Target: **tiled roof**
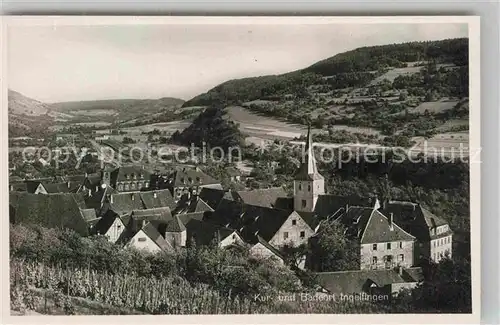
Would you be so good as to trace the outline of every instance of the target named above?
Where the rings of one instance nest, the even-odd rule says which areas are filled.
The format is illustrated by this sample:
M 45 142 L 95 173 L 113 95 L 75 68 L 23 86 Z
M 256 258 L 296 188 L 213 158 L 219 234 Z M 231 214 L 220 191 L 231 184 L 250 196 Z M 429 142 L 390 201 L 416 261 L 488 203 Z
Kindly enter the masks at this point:
M 11 183 L 9 187 L 9 191 L 26 192 L 27 190 L 27 183 L 23 182 L 19 182 L 21 183 Z
M 244 203 L 258 206 L 269 207 L 275 207 L 278 198 L 283 198 L 287 197 L 287 193 L 283 187 L 273 187 L 275 188 L 261 189 L 257 189 L 245 191 L 237 191 L 235 196 L 239 199 Z
M 192 213 L 178 214 L 177 216 L 181 222 L 185 225 L 192 219 L 195 219 L 201 221 L 204 219 L 204 216 L 206 212 L 194 212 L 196 213 Z
M 169 190 L 165 189 L 166 190 L 162 190 L 150 191 L 140 192 L 140 196 L 145 208 L 149 209 L 151 208 L 166 207 L 170 207 L 168 208 L 173 209 L 177 206 Z
M 27 180 L 26 183 L 26 189 L 28 193 L 35 193 L 36 190 L 41 182 L 42 181 L 32 180 Z
M 415 237 L 406 232 L 401 228 L 394 222 L 391 230 L 390 223 L 387 217 L 383 215 L 377 210 L 373 210 L 373 211 L 364 230 L 361 237 L 361 244 L 370 243 L 386 242 L 397 241 L 411 241 L 415 240 Z
M 142 179 L 149 180 L 152 174 L 150 171 L 145 169 L 140 166 L 122 166 L 113 172 L 112 181 L 116 182 L 120 182 L 130 180 L 140 180 Z
M 87 222 L 90 222 L 96 219 L 97 219 L 96 213 L 94 209 L 80 209 L 80 211 L 84 220 Z
M 76 192 L 76 191 L 80 185 L 80 184 L 76 182 L 58 183 L 48 183 L 42 182 L 42 185 L 48 193 L 72 193 Z
M 391 201 L 379 210 L 385 215 L 389 217 L 392 213 L 395 223 L 421 241 L 427 241 L 436 236 L 432 235 L 430 231 L 434 222 L 438 226 L 448 224 L 445 220 L 434 215 L 419 205 L 411 202 L 397 201 Z
M 257 242 L 261 244 L 268 249 L 277 257 L 282 260 L 284 260 L 284 259 L 279 250 L 277 249 L 268 242 L 261 237 L 262 236 L 257 236 Z
M 110 203 L 110 209 L 111 209 L 120 215 L 126 214 L 134 210 L 143 209 L 143 204 L 141 198 L 140 193 L 136 192 L 126 193 L 111 194 Z
M 17 200 L 17 204 L 15 214 L 15 223 L 22 223 L 40 224 L 49 228 L 69 228 L 74 230 L 83 235 L 88 235 L 88 230 L 87 225 L 80 211 L 81 205 L 78 203 L 84 200 L 79 194 L 57 194 L 39 195 L 27 193 L 23 193 Z
M 92 229 L 92 233 L 94 234 L 98 234 L 103 235 L 107 232 L 113 223 L 119 216 L 111 211 L 108 211 L 103 217 L 99 219 L 99 220 Z
M 184 168 L 176 171 L 174 175 L 174 179 L 173 183 L 175 187 L 190 186 L 196 186 L 212 184 L 219 184 L 221 183 L 209 175 L 199 170 L 192 168 Z
M 413 236 L 406 232 L 394 222 L 391 230 L 389 221 L 390 220 L 379 211 L 372 208 L 358 207 L 349 207 L 347 212 L 341 214 L 336 220 L 338 221 L 346 227 L 346 236 L 360 240 L 361 244 L 398 241 L 411 241 L 415 239 Z
M 227 191 L 217 189 L 207 188 L 203 187 L 200 192 L 198 196 L 205 202 L 214 210 L 215 210 L 220 202 L 224 196 L 226 192 Z
M 369 198 L 361 197 L 353 195 L 349 196 L 343 196 L 331 195 L 328 194 L 324 195 L 319 195 L 315 208 L 315 214 L 321 219 L 334 215 L 339 209 L 349 207 L 347 206 L 373 207 L 375 203 L 375 198 Z
M 417 282 L 412 279 L 404 277 L 406 275 L 400 275 L 396 270 L 356 270 L 352 271 L 326 272 L 314 273 L 320 286 L 332 293 L 341 294 L 352 294 L 366 292 L 369 290 L 371 284 L 375 283 L 378 287 L 382 287 L 388 285 L 396 283 L 400 283 Z
M 181 232 L 186 230 L 186 228 L 183 223 L 179 220 L 178 216 L 174 216 L 173 219 L 168 222 L 165 230 L 167 232 Z
M 215 240 L 221 241 L 227 237 L 235 232 L 235 230 L 224 227 L 219 226 L 209 222 L 206 222 L 194 219 L 190 219 L 186 224 L 188 243 L 193 237 L 197 245 L 209 245 Z
M 173 247 L 171 246 L 159 232 L 156 228 L 154 224 L 148 222 L 141 230 L 154 242 L 164 251 L 166 252 L 170 252 L 174 251 Z
M 290 214 L 288 211 L 245 204 L 239 202 L 226 200 L 224 199 L 213 213 L 205 218 L 209 221 L 219 225 L 233 229 L 238 230 L 246 242 L 253 243 L 257 243 L 257 235 L 260 235 L 264 240 L 269 241 L 276 233 L 283 224 L 288 218 Z

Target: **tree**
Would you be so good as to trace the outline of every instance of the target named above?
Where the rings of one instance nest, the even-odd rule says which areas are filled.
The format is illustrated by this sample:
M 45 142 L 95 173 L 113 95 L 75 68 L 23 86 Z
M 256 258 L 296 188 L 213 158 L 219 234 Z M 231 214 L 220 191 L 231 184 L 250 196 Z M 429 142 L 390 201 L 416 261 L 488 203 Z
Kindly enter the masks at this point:
M 359 245 L 356 240 L 349 239 L 344 235 L 345 227 L 338 222 L 324 221 L 321 226 L 317 236 L 311 241 L 311 263 L 312 269 L 321 272 L 336 271 L 355 270 L 359 269 L 360 251 Z

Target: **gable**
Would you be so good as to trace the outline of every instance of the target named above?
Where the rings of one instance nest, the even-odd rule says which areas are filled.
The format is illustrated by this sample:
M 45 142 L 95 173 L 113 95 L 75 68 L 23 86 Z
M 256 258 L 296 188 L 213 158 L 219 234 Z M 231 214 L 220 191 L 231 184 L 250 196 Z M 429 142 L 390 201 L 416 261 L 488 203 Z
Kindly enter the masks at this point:
M 305 231 L 305 241 L 314 233 L 314 229 L 311 228 L 308 224 L 301 216 L 301 215 L 294 211 L 288 217 L 282 224 L 276 232 L 269 241 L 270 243 L 274 243 L 278 244 L 283 241 L 283 236 L 284 232 L 292 232 L 297 233 L 301 231 Z M 294 239 L 293 236 L 289 238 Z M 298 237 L 297 240 L 301 240 Z M 293 224 L 295 220 L 295 225 Z
M 389 225 L 389 221 L 387 217 L 386 217 L 377 210 L 373 210 L 371 215 L 363 232 L 361 239 L 361 244 L 384 242 L 399 241 L 412 241 L 416 238 L 405 231 L 393 222 L 393 228 L 391 229 Z

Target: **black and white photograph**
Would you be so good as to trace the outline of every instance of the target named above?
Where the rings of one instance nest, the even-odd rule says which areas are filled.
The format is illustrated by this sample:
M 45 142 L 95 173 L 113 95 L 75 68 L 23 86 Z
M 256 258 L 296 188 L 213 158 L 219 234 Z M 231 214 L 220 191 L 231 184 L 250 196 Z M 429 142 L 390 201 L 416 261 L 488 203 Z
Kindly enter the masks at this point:
M 13 17 L 4 24 L 4 93 L 5 133 L 8 125 L 8 218 L 4 218 L 8 249 L 11 316 L 97 315 L 177 315 L 456 314 L 457 319 L 479 312 L 480 161 L 478 77 L 479 32 L 474 17 L 349 17 L 169 17 L 40 17 L 29 19 Z

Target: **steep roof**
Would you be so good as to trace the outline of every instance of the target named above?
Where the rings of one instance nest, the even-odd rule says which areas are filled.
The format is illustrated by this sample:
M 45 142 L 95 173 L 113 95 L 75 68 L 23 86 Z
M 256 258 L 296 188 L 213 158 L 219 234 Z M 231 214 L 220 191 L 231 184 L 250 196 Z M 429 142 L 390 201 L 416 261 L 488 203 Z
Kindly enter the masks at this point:
M 34 180 L 27 180 L 26 183 L 26 191 L 29 193 L 35 193 L 36 190 L 41 182 L 42 181 Z
M 76 182 L 56 183 L 50 183 L 42 182 L 42 185 L 48 193 L 72 193 L 76 192 L 76 191 L 80 185 L 80 184 Z
M 369 289 L 370 285 L 374 283 L 379 287 L 381 287 L 396 283 L 418 282 L 414 279 L 408 278 L 404 275 L 400 275 L 396 270 L 355 270 L 351 271 L 327 272 L 314 273 L 320 286 L 332 293 L 343 294 L 351 294 L 365 292 Z
M 75 194 L 71 193 L 57 194 L 39 195 L 27 193 L 23 193 L 18 197 L 15 214 L 15 223 L 39 224 L 49 228 L 69 228 L 74 230 L 83 235 L 87 235 L 89 230 L 80 210 L 81 207 L 79 202 L 83 201 L 83 197 L 79 194 Z
M 126 214 L 134 210 L 143 209 L 143 205 L 140 193 L 136 192 L 130 193 L 119 193 L 110 195 L 110 209 L 111 209 L 120 215 Z
M 389 201 L 386 205 L 379 210 L 386 216 L 393 215 L 393 220 L 405 230 L 417 238 L 421 241 L 427 241 L 434 237 L 445 236 L 449 235 L 449 233 L 445 233 L 438 235 L 430 233 L 433 226 L 439 226 L 449 224 L 444 220 L 436 216 L 416 203 L 401 201 Z
M 206 202 L 214 211 L 224 196 L 226 192 L 226 191 L 218 189 L 209 188 L 203 187 L 205 188 L 202 188 L 198 195 L 204 202 Z
M 9 187 L 9 191 L 27 192 L 27 183 L 23 182 L 18 182 L 20 183 L 11 183 Z
M 294 176 L 294 180 L 317 180 L 324 179 L 322 175 L 318 172 L 314 155 L 314 154 L 311 129 L 309 125 L 308 132 L 306 141 L 305 154 L 304 160 L 301 164 Z
M 182 232 L 186 230 L 186 228 L 182 222 L 180 221 L 178 216 L 174 216 L 173 219 L 168 222 L 165 231 L 168 232 Z
M 80 209 L 81 214 L 83 218 L 86 222 L 91 222 L 97 219 L 96 213 L 94 209 Z
M 362 231 L 361 244 L 370 243 L 384 242 L 399 241 L 411 241 L 415 240 L 415 237 L 411 235 L 398 226 L 394 221 L 391 229 L 389 219 L 377 210 L 373 210 L 373 211 L 363 232 Z
M 162 207 L 168 207 L 174 210 L 176 204 L 169 190 L 165 189 L 166 190 L 160 190 L 140 192 L 140 196 L 143 203 L 144 207 L 148 209 Z
M 195 168 L 184 168 L 174 172 L 173 183 L 174 187 L 191 186 L 196 186 L 212 184 L 219 184 L 221 183 L 209 175 Z
M 204 216 L 206 212 L 197 212 L 193 213 L 189 213 L 179 214 L 177 216 L 181 222 L 185 225 L 192 219 L 195 219 L 201 221 L 204 219 Z
M 328 194 L 324 195 L 319 195 L 314 211 L 315 215 L 321 219 L 332 216 L 336 217 L 335 213 L 339 213 L 340 208 L 347 208 L 350 206 L 373 207 L 375 203 L 375 198 L 362 197 L 354 195 L 349 196 L 345 196 L 331 195 Z
M 103 235 L 107 232 L 113 223 L 119 216 L 111 211 L 108 211 L 103 217 L 99 219 L 99 220 L 92 229 L 92 233 L 94 234 L 98 234 Z
M 124 166 L 120 167 L 114 171 L 112 177 L 114 182 L 119 182 L 136 179 L 137 180 L 145 179 L 149 180 L 152 174 L 149 170 L 145 169 L 140 166 L 132 165 L 134 166 Z
M 236 197 L 244 203 L 258 206 L 269 207 L 275 207 L 276 203 L 279 198 L 284 198 L 288 196 L 284 188 L 282 187 L 272 187 L 274 188 L 262 189 L 256 189 L 236 192 Z
M 288 211 L 251 205 L 229 200 L 223 199 L 216 210 L 210 215 L 206 217 L 207 220 L 216 224 L 233 229 L 238 230 L 246 242 L 253 243 L 257 243 L 257 235 L 260 235 L 264 240 L 269 241 L 273 237 L 290 215 Z
M 170 210 L 167 206 L 162 208 L 146 209 L 137 210 L 133 210 L 130 214 L 122 216 L 123 223 L 128 223 L 130 219 L 136 220 L 145 220 L 149 221 L 156 220 L 161 220 L 165 222 L 172 220 L 172 215 Z
M 273 246 L 267 241 L 262 238 L 261 236 L 257 236 L 257 243 L 259 243 L 261 244 L 269 250 L 277 257 L 282 260 L 284 260 L 283 256 L 281 255 L 280 251 Z
M 193 237 L 197 245 L 207 245 L 211 244 L 213 240 L 221 241 L 229 236 L 235 232 L 235 230 L 220 226 L 215 224 L 194 219 L 190 219 L 186 225 L 188 242 Z
M 166 252 L 170 252 L 174 251 L 173 247 L 171 246 L 159 232 L 156 228 L 154 224 L 148 222 L 141 230 L 154 242 L 164 251 Z

